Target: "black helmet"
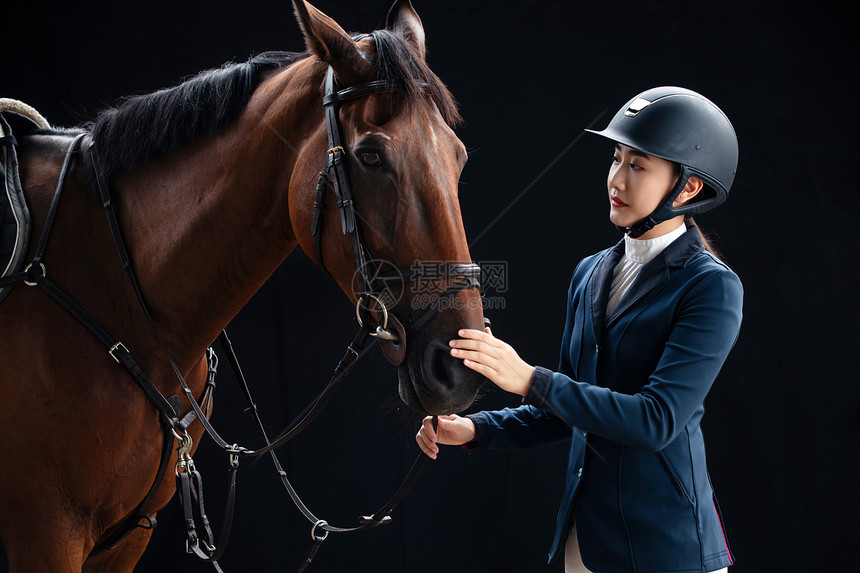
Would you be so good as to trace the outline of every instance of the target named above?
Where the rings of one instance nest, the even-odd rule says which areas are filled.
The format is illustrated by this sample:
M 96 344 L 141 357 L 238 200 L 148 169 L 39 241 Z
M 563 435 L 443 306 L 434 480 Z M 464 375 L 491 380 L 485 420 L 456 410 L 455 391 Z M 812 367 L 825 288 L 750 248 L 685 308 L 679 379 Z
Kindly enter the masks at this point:
M 716 105 L 698 93 L 679 87 L 656 87 L 643 92 L 632 99 L 618 111 L 603 131 L 585 130 L 646 153 L 679 164 L 681 169 L 677 184 L 650 216 L 625 231 L 635 238 L 659 223 L 679 215 L 695 215 L 717 207 L 725 201 L 735 176 L 738 159 L 738 144 L 735 132 L 728 118 Z M 692 175 L 702 180 L 704 187 L 698 198 L 686 205 L 675 208 L 673 203 Z

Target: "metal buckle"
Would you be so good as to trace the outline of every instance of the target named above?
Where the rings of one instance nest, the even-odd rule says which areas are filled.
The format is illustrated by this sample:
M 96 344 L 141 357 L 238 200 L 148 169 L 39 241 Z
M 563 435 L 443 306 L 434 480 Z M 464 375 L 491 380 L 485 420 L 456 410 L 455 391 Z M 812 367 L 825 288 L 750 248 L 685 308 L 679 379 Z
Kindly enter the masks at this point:
M 205 550 L 212 554 L 216 551 L 216 547 L 210 544 L 204 539 L 195 536 L 191 539 L 186 539 L 186 554 L 197 554 L 198 551 L 202 551 L 200 548 L 201 544 Z M 198 554 L 198 558 L 202 555 Z
M 122 349 L 126 354 L 130 354 L 128 350 L 123 343 L 119 341 L 111 347 L 108 352 L 111 357 L 119 364 L 121 364 L 121 362 L 117 356 L 116 357 L 115 351 Z

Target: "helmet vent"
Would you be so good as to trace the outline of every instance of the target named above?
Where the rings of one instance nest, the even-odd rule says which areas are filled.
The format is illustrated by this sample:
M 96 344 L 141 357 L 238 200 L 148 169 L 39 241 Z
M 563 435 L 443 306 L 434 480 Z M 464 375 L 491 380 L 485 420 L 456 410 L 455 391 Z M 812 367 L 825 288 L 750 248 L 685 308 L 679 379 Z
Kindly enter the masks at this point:
M 635 99 L 631 104 L 625 111 L 624 114 L 630 117 L 634 117 L 643 109 L 652 103 L 651 101 L 645 99 L 640 97 Z

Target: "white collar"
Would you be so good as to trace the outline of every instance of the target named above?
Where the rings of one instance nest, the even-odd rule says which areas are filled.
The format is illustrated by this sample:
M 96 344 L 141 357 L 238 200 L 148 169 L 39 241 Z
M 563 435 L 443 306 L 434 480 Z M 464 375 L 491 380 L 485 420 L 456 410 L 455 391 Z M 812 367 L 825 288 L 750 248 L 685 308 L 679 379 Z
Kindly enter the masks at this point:
M 672 231 L 663 235 L 649 239 L 633 239 L 625 234 L 625 257 L 634 262 L 644 264 L 649 262 L 666 248 L 670 244 L 686 232 L 686 225 L 682 224 Z

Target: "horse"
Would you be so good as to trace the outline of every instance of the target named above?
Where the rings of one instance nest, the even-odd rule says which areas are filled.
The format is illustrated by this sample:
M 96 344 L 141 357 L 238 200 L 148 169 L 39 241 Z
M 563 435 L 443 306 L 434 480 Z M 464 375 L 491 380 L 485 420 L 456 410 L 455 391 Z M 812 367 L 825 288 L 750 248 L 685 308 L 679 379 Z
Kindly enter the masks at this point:
M 163 431 L 160 414 L 109 351 L 60 305 L 35 286 L 48 277 L 130 352 L 161 394 L 183 396 L 176 371 L 199 400 L 203 395 L 209 369 L 206 349 L 285 258 L 297 246 L 332 276 L 378 337 L 386 357 L 396 366 L 400 399 L 421 414 L 447 414 L 468 408 L 484 380 L 450 357 L 446 343 L 462 328 L 483 328 L 480 294 L 474 285 L 448 292 L 448 305 L 428 316 L 414 304 L 416 275 L 406 272 L 384 297 L 354 286 L 366 258 L 388 262 L 393 269 L 413 269 L 417 261 L 438 261 L 457 267 L 472 263 L 458 202 L 458 180 L 468 154 L 453 130 L 460 118 L 454 98 L 426 63 L 424 26 L 409 0 L 398 0 L 389 11 L 385 30 L 352 37 L 337 22 L 304 0 L 293 0 L 294 11 L 305 40 L 304 53 L 271 52 L 198 75 L 174 87 L 126 99 L 99 114 L 91 125 L 67 129 L 44 128 L 17 134 L 21 179 L 32 215 L 32 236 L 50 227 L 43 256 L 27 282 L 14 286 L 0 306 L 0 425 L 7 463 L 0 475 L 0 534 L 12 572 L 130 572 L 146 548 L 152 529 L 137 527 L 111 550 L 93 552 L 123 524 L 152 490 L 144 511 L 154 515 L 176 493 L 172 475 L 159 476 Z M 331 149 L 322 104 L 327 78 L 344 96 L 335 110 L 343 144 Z M 137 286 L 130 281 L 97 188 L 108 186 Z M 335 154 L 355 193 L 348 198 L 318 191 L 331 186 L 331 175 L 319 171 Z M 69 170 L 54 218 L 48 216 L 65 161 Z M 195 449 L 204 431 L 198 419 L 187 430 Z M 349 211 L 363 240 L 347 232 Z M 178 453 L 171 452 L 168 466 L 173 469 Z M 183 399 L 180 416 L 192 407 Z M 370 85 L 384 88 L 349 92 Z M 459 278 L 441 277 L 448 286 Z

